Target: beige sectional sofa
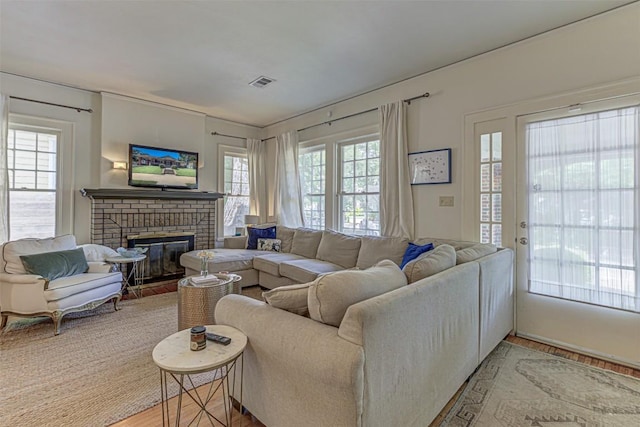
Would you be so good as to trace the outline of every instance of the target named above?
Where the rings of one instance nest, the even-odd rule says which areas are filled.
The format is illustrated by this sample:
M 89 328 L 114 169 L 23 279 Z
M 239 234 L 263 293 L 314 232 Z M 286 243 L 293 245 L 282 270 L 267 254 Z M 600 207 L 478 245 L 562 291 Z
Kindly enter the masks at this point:
M 325 259 L 328 252 L 320 248 L 327 232 L 321 235 L 315 259 L 301 257 L 295 245 L 281 254 L 253 254 L 249 264 L 237 264 L 246 271 L 255 271 L 254 280 L 267 287 L 301 281 L 297 279 L 317 277 L 309 283 L 287 286 L 265 292 L 267 303 L 239 295 L 228 295 L 219 301 L 215 311 L 216 323 L 234 326 L 249 337 L 243 360 L 243 405 L 266 426 L 428 426 L 480 363 L 513 328 L 513 254 L 511 250 L 467 242 L 422 238 L 416 244 L 434 243 L 435 249 L 419 257 L 401 270 L 398 266 L 408 242 L 398 239 L 361 237 L 357 257 L 349 257 L 350 263 Z M 278 268 L 267 269 L 262 257 L 268 257 Z M 330 252 L 339 257 L 347 256 L 332 246 Z M 296 268 L 313 272 L 304 277 Z M 323 275 L 331 267 L 338 272 Z M 329 236 L 325 243 L 333 242 L 335 236 Z M 226 249 L 216 253 L 222 258 Z
M 214 256 L 208 263 L 210 272 L 228 271 L 238 274 L 242 277 L 240 285 L 244 287 L 258 284 L 266 288 L 272 289 L 279 286 L 310 282 L 321 274 L 352 268 L 365 269 L 384 259 L 391 259 L 399 265 L 409 242 L 405 239 L 397 238 L 384 238 L 369 236 L 352 236 L 330 231 L 320 231 L 301 228 L 296 229 L 280 226 L 276 227 L 276 238 L 281 240 L 281 252 L 262 251 L 245 249 L 247 237 L 225 238 L 224 248 L 212 249 Z M 200 273 L 199 251 L 192 251 L 181 255 L 180 262 L 186 271 L 186 276 Z

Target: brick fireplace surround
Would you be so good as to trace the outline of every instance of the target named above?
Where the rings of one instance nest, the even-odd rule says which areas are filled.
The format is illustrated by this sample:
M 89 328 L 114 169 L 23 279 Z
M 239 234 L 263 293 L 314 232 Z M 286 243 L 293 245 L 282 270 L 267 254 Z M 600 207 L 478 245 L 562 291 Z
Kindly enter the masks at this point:
M 214 248 L 216 236 L 216 202 L 223 194 L 202 192 L 117 189 L 80 189 L 82 195 L 91 199 L 91 237 L 92 243 L 104 245 L 112 248 L 127 247 L 127 235 L 143 235 L 154 236 L 169 233 L 174 234 L 182 232 L 195 235 L 195 250 Z

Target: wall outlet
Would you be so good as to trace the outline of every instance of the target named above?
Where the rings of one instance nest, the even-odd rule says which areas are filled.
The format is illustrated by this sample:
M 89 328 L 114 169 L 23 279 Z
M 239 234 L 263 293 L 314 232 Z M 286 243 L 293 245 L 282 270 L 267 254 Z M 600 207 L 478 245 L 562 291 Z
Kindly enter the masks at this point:
M 439 206 L 442 207 L 453 207 L 454 205 L 454 197 L 452 196 L 440 196 L 439 199 Z

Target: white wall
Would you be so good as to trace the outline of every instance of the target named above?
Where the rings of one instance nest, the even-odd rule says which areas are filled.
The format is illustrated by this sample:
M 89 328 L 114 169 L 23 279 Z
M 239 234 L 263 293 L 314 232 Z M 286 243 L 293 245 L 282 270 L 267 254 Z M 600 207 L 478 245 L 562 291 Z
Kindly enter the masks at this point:
M 414 101 L 408 108 L 409 152 L 443 148 L 453 148 L 453 184 L 413 186 L 416 236 L 461 238 L 462 210 L 462 149 L 464 141 L 464 116 L 469 113 L 602 84 L 640 75 L 640 3 L 631 5 L 441 69 L 411 79 L 268 127 L 265 135 L 271 136 L 293 129 L 298 129 L 326 121 L 328 112 L 335 118 L 374 108 L 382 104 L 412 97 L 430 91 L 431 98 Z M 302 132 L 299 136 L 301 141 L 377 122 L 377 114 L 372 113 Z M 454 208 L 437 207 L 439 195 L 452 195 L 456 199 Z
M 10 95 L 60 104 L 93 109 L 93 113 L 79 113 L 74 110 L 17 100 L 10 100 L 10 113 L 51 119 L 70 123 L 73 130 L 73 179 L 71 184 L 63 189 L 71 200 L 70 206 L 65 209 L 65 215 L 73 215 L 73 228 L 60 233 L 74 233 L 79 243 L 90 242 L 90 201 L 80 195 L 80 188 L 127 188 L 127 171 L 112 170 L 112 162 L 116 160 L 126 161 L 128 157 L 128 144 L 132 143 L 196 151 L 200 153 L 199 191 L 218 191 L 218 154 L 217 145 L 222 143 L 244 147 L 246 143 L 241 139 L 233 139 L 210 135 L 214 131 L 244 137 L 260 137 L 261 129 L 209 117 L 199 113 L 111 94 L 101 94 L 7 74 L 0 72 L 0 92 Z
M 69 206 L 63 206 L 64 214 L 74 216 L 71 229 L 60 231 L 64 233 L 75 233 L 79 242 L 88 242 L 90 238 L 90 207 L 79 193 L 79 189 L 85 187 L 94 187 L 99 185 L 99 175 L 95 173 L 98 169 L 100 154 L 100 96 L 95 93 L 47 83 L 36 80 L 24 78 L 0 72 L 0 92 L 8 95 L 78 107 L 94 109 L 93 113 L 79 112 L 69 109 L 12 99 L 10 103 L 10 113 L 36 117 L 41 117 L 70 124 L 73 131 L 72 140 L 72 147 L 67 146 L 62 149 L 74 150 L 72 167 L 74 171 L 72 181 L 62 189 L 66 198 L 70 199 Z

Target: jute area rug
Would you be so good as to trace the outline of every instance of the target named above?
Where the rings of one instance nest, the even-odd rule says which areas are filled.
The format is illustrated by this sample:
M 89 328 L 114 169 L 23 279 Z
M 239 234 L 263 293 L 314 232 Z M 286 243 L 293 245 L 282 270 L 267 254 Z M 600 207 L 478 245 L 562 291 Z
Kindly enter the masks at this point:
M 120 311 L 114 312 L 112 303 L 108 303 L 88 312 L 71 314 L 63 319 L 60 335 L 54 336 L 51 320 L 20 320 L 10 323 L 0 335 L 0 426 L 65 426 L 106 426 L 160 403 L 160 371 L 152 361 L 151 353 L 156 344 L 169 335 L 177 331 L 177 292 L 120 302 Z M 211 381 L 214 377 L 210 373 L 196 376 L 196 385 Z M 171 395 L 178 394 L 175 385 Z
M 487 358 L 472 378 L 464 391 L 445 419 L 443 426 L 454 427 L 470 426 L 483 427 L 605 427 L 627 427 L 640 426 L 640 383 L 637 379 L 522 347 L 503 341 Z

